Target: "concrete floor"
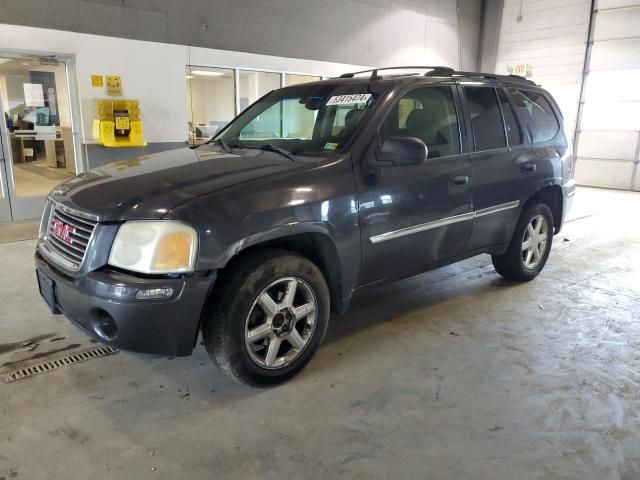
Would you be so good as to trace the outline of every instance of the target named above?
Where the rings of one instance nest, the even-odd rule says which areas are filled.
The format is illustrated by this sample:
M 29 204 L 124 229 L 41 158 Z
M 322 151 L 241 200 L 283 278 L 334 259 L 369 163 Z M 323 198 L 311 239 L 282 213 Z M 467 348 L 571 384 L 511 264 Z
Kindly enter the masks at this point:
M 555 241 L 549 264 L 539 278 L 530 284 L 509 284 L 495 273 L 487 255 L 378 289 L 360 297 L 346 315 L 333 317 L 327 340 L 307 369 L 290 383 L 273 390 L 252 390 L 229 381 L 210 364 L 202 346 L 189 359 L 148 358 L 121 353 L 0 386 L 0 479 L 167 479 L 214 478 L 218 479 L 343 478 L 382 479 L 640 479 L 640 219 L 640 194 L 580 188 L 572 219 Z M 91 346 L 87 338 L 59 316 L 51 316 L 37 295 L 32 269 L 33 240 L 1 245 L 0 372 L 39 361 Z M 19 350 L 25 339 L 39 344 L 34 351 Z

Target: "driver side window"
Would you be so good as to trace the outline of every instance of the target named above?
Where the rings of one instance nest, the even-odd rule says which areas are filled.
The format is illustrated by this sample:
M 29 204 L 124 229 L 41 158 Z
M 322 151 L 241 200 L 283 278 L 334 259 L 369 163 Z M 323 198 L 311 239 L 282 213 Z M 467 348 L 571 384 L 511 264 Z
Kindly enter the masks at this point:
M 389 113 L 380 129 L 380 138 L 382 144 L 387 138 L 400 136 L 420 138 L 427 145 L 429 158 L 442 157 L 461 153 L 459 125 L 452 91 L 450 87 L 422 87 L 406 93 L 396 104 Z

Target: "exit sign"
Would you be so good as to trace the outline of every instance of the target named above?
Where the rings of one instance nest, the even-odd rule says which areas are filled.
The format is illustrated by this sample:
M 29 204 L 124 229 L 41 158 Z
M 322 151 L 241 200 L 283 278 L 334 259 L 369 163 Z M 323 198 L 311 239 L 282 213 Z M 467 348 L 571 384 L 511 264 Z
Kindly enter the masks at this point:
M 526 77 L 530 75 L 530 68 L 528 64 L 518 64 L 512 67 L 512 72 L 510 72 L 514 75 L 518 75 L 524 77 Z

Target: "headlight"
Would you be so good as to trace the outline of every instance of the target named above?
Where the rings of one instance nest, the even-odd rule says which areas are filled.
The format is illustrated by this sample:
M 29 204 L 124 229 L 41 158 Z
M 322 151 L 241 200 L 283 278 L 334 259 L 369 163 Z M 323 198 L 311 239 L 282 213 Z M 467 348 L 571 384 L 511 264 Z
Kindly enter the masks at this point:
M 197 233 L 194 228 L 180 222 L 167 220 L 168 221 L 132 221 L 126 222 L 120 226 L 112 246 L 109 258 L 109 265 L 137 272 L 150 274 L 181 273 L 194 271 L 197 252 Z

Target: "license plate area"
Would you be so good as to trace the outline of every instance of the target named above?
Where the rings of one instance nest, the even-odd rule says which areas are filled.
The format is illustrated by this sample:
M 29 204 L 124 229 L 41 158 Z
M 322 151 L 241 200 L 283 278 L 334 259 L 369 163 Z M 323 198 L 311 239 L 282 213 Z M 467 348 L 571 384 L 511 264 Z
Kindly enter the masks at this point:
M 57 314 L 61 313 L 59 309 L 57 304 L 55 286 L 55 282 L 50 278 L 41 270 L 37 268 L 36 272 L 39 289 L 41 295 L 45 301 L 48 305 L 50 309 L 53 314 Z

